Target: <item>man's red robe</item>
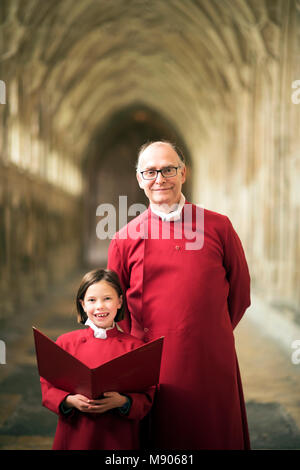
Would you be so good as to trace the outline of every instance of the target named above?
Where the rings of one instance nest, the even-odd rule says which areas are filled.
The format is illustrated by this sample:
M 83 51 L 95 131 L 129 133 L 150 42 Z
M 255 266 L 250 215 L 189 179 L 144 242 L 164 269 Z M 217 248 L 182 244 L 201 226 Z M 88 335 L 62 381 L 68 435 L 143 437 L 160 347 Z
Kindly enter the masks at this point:
M 228 218 L 220 214 L 199 208 L 186 202 L 183 209 L 181 221 L 165 222 L 149 209 L 136 218 L 116 234 L 109 247 L 108 268 L 118 273 L 126 295 L 127 306 L 129 314 L 123 328 L 146 341 L 165 336 L 159 391 L 152 409 L 152 445 L 158 449 L 249 449 L 249 441 L 247 421 L 241 381 L 235 349 L 233 330 L 250 304 L 250 278 L 242 245 Z M 198 249 L 188 249 L 196 238 L 196 228 L 198 239 Z M 170 230 L 170 237 L 161 234 Z M 204 213 L 203 228 L 200 222 Z
M 155 388 L 153 387 L 143 393 L 127 393 L 132 403 L 128 415 L 123 415 L 116 409 L 101 414 L 80 412 L 75 409 L 69 415 L 65 415 L 61 412 L 60 405 L 69 393 L 53 386 L 41 377 L 42 397 L 42 402 L 45 407 L 58 414 L 59 418 L 52 450 L 131 450 L 140 448 L 140 440 L 139 436 L 140 430 L 139 422 L 149 411 L 152 404 Z M 92 328 L 87 328 L 64 334 L 58 338 L 57 344 L 87 365 L 92 368 L 134 349 L 144 343 L 140 340 L 120 331 L 116 328 L 107 331 L 107 339 L 95 338 Z

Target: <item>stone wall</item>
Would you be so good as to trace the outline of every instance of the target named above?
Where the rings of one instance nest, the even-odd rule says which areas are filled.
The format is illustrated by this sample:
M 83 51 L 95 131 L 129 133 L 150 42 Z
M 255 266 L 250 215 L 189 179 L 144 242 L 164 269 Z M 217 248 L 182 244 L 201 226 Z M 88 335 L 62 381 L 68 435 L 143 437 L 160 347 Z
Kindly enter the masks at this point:
M 299 89 L 295 88 L 300 75 L 299 51 L 300 47 L 300 12 L 292 2 L 285 6 L 282 1 L 281 26 L 269 25 L 268 41 L 272 47 L 272 51 L 267 51 L 262 48 L 252 51 L 251 64 L 243 70 L 244 85 L 238 83 L 227 97 L 228 106 L 219 110 L 215 120 L 211 121 L 210 135 L 199 148 L 194 148 L 193 154 L 197 163 L 195 199 L 207 206 L 230 216 L 244 244 L 251 272 L 253 290 L 284 316 L 300 324 L 300 194 L 299 190 L 300 174 L 300 110 Z
M 20 173 L 15 169 L 0 166 L 0 244 L 1 248 L 0 267 L 0 320 L 5 319 L 35 305 L 60 284 L 64 282 L 66 277 L 79 267 L 81 259 L 81 240 L 80 211 L 78 214 L 78 204 L 74 200 L 49 185 L 41 183 Z
M 287 317 L 300 322 L 299 267 L 300 263 L 299 190 L 299 94 L 291 85 L 300 79 L 299 60 L 300 4 L 298 0 L 181 0 L 159 1 L 138 0 L 126 1 L 65 0 L 48 2 L 40 0 L 2 0 L 0 4 L 0 79 L 5 84 L 6 102 L 0 105 L 0 149 L 1 189 L 0 194 L 1 240 L 1 300 L 4 312 L 13 312 L 13 304 L 9 297 L 12 279 L 16 279 L 23 299 L 31 297 L 30 291 L 44 292 L 48 279 L 56 279 L 75 265 L 84 240 L 81 233 L 83 196 L 86 189 L 86 168 L 97 164 L 87 160 L 91 141 L 98 133 L 100 150 L 103 134 L 112 117 L 131 107 L 138 111 L 146 108 L 160 115 L 183 143 L 189 154 L 194 201 L 230 216 L 244 244 L 255 290 Z

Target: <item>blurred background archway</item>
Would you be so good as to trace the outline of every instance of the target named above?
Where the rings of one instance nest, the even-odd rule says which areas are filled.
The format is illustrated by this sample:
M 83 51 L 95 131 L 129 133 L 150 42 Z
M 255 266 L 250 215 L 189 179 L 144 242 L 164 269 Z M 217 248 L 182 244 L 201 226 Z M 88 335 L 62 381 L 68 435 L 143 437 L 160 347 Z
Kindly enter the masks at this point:
M 136 168 L 137 156 L 140 146 L 146 142 L 157 140 L 165 140 L 176 143 L 185 157 L 187 169 L 188 179 L 185 189 L 186 198 L 190 200 L 192 194 L 190 177 L 191 171 L 191 159 L 183 139 L 168 120 L 158 113 L 140 104 L 134 104 L 126 109 L 120 110 L 111 117 L 105 125 L 98 129 L 92 137 L 82 164 L 82 171 L 84 183 L 84 199 L 85 207 L 84 211 L 86 218 L 84 236 L 83 260 L 86 265 L 106 265 L 108 247 L 113 233 L 105 226 L 106 233 L 101 238 L 97 232 L 97 225 L 101 219 L 106 221 L 109 213 L 102 211 L 103 217 L 97 217 L 97 209 L 99 205 L 110 203 L 115 211 L 115 230 L 119 230 L 127 222 L 134 218 L 130 213 L 130 207 L 136 204 L 141 205 L 141 209 L 148 207 L 148 200 L 137 184 L 136 175 Z M 135 211 L 137 216 L 140 211 Z

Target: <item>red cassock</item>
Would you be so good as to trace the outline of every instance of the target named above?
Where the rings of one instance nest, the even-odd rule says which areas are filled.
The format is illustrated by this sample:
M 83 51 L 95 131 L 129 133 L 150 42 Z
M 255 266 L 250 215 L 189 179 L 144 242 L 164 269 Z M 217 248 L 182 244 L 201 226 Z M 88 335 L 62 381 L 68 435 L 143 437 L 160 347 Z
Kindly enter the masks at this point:
M 155 387 L 152 387 L 144 393 L 125 393 L 133 401 L 128 415 L 123 415 L 116 409 L 100 414 L 79 412 L 76 408 L 68 415 L 64 415 L 60 409 L 60 405 L 69 393 L 54 387 L 41 377 L 42 397 L 42 402 L 45 407 L 58 414 L 59 418 L 53 445 L 53 450 L 131 450 L 140 448 L 139 435 L 139 427 L 140 421 L 149 411 L 152 405 Z M 57 343 L 62 347 L 91 368 L 96 367 L 145 343 L 140 340 L 120 331 L 116 328 L 108 330 L 106 339 L 95 338 L 92 328 L 87 328 L 64 334 L 58 338 Z
M 133 220 L 116 234 L 109 247 L 108 268 L 117 271 L 124 289 L 129 314 L 121 326 L 135 336 L 147 341 L 165 336 L 159 388 L 151 413 L 152 431 L 151 445 L 157 449 L 250 449 L 246 412 L 241 381 L 235 349 L 233 330 L 250 304 L 250 277 L 241 242 L 227 217 L 186 202 L 182 212 L 182 220 L 166 223 L 149 209 Z

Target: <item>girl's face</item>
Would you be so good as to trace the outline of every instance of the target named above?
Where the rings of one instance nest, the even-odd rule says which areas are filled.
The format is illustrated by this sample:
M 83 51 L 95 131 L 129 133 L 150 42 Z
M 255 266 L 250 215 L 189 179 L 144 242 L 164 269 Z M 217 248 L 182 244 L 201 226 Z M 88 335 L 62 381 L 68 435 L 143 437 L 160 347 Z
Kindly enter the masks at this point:
M 122 304 L 122 296 L 119 297 L 117 291 L 108 283 L 102 280 L 102 281 L 95 283 L 88 287 L 83 300 L 80 300 L 81 304 L 89 319 L 99 328 L 108 328 L 112 326 L 118 310 Z

